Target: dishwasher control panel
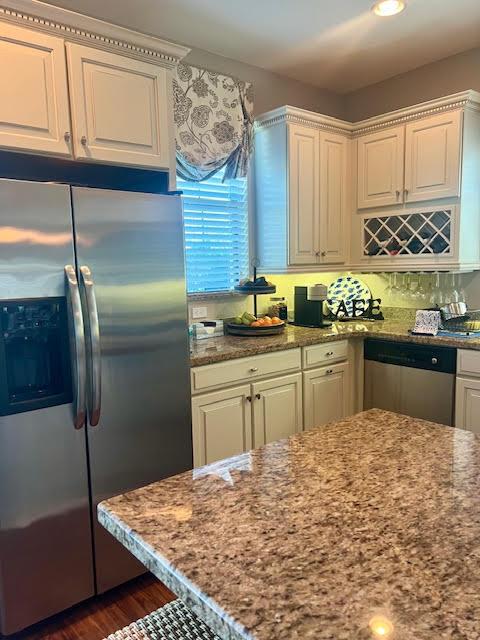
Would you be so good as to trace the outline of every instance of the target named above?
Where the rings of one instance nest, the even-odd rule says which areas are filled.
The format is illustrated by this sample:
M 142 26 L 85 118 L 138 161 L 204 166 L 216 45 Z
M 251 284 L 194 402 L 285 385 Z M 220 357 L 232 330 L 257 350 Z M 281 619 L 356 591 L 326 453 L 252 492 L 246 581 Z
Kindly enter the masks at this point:
M 376 339 L 366 339 L 364 347 L 364 359 L 384 363 L 420 369 L 436 371 L 447 373 L 456 373 L 456 349 L 452 347 L 435 346 L 411 343 L 407 343 Z

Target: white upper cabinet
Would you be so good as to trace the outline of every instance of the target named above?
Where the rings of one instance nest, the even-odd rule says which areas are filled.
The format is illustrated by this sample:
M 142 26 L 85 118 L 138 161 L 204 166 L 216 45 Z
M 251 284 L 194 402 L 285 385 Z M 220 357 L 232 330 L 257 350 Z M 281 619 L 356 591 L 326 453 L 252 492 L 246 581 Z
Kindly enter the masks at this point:
M 74 44 L 68 43 L 67 48 L 69 76 L 70 76 L 74 147 L 76 157 L 111 163 L 118 163 L 160 168 L 168 168 L 170 156 L 167 108 L 167 70 L 144 62 Z
M 333 133 L 326 133 L 313 128 L 293 124 L 288 126 L 288 156 L 289 228 L 289 265 L 328 265 L 344 263 L 346 258 L 345 232 L 347 207 L 347 166 L 348 141 L 343 136 Z
M 349 167 L 350 141 L 348 135 L 342 133 L 341 127 L 336 131 L 331 131 L 336 120 L 331 117 L 328 121 L 329 127 L 322 128 L 321 123 L 314 119 L 314 114 L 289 107 L 285 107 L 261 117 L 266 119 L 266 125 L 257 126 L 255 137 L 255 199 L 257 223 L 257 256 L 260 269 L 266 272 L 279 271 L 321 270 L 345 262 L 348 243 Z M 295 116 L 294 121 L 287 119 L 292 112 Z M 274 125 L 267 121 L 271 117 Z
M 403 125 L 363 136 L 358 139 L 358 182 L 357 186 L 358 208 L 364 208 L 394 205 L 402 201 L 404 177 L 404 141 L 405 133 Z
M 70 125 L 65 54 L 63 39 L 4 23 L 0 24 L 0 147 L 40 153 L 63 155 L 71 155 L 69 140 Z
M 168 170 L 174 176 L 174 142 L 170 71 L 189 50 L 154 37 L 137 33 L 78 14 L 74 25 L 69 22 L 75 14 L 56 7 L 43 8 L 40 2 L 31 7 L 37 19 L 33 21 L 22 14 L 5 16 L 0 21 L 0 148 L 86 160 Z M 36 23 L 41 24 L 41 31 L 34 28 Z M 100 25 L 104 32 L 96 32 Z M 23 25 L 10 24 L 13 20 Z M 57 18 L 52 19 L 52 10 Z
M 320 235 L 319 239 L 320 257 L 320 262 L 328 265 L 346 263 L 346 225 L 348 210 L 348 160 L 349 142 L 345 137 L 334 133 L 320 132 L 320 178 L 319 182 L 320 200 Z
M 357 143 L 357 209 L 387 206 L 460 196 L 460 178 L 462 135 L 462 113 L 459 109 L 439 115 L 422 118 L 408 124 L 385 129 L 375 133 L 359 136 Z
M 288 138 L 289 164 L 289 205 L 290 217 L 289 221 L 290 241 L 289 262 L 294 265 L 315 264 L 319 253 L 319 187 L 319 132 L 312 128 L 300 126 L 290 126 Z
M 350 263 L 352 267 L 379 271 L 408 270 L 472 270 L 480 268 L 480 95 L 472 90 L 426 104 L 422 112 L 422 105 L 360 123 L 365 129 L 383 127 L 374 134 L 366 133 L 357 137 L 357 207 L 362 210 L 352 215 L 352 237 Z M 386 146 L 388 140 L 391 150 L 380 152 L 376 145 Z M 392 126 L 397 121 L 407 119 L 407 124 Z M 375 193 L 381 195 L 375 200 Z
M 405 189 L 404 194 L 406 202 L 429 200 L 459 195 L 460 181 L 460 164 L 462 111 L 453 111 L 440 115 L 427 118 L 406 125 L 405 144 Z

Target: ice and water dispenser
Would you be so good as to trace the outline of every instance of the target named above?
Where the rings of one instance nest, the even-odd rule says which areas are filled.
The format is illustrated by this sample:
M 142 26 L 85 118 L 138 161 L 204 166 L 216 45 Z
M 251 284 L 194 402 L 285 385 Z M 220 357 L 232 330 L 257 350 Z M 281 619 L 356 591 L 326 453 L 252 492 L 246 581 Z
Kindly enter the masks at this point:
M 23 299 L 0 301 L 0 415 L 9 415 L 72 402 L 72 389 L 69 350 L 69 340 L 66 301 L 62 296 L 58 298 Z

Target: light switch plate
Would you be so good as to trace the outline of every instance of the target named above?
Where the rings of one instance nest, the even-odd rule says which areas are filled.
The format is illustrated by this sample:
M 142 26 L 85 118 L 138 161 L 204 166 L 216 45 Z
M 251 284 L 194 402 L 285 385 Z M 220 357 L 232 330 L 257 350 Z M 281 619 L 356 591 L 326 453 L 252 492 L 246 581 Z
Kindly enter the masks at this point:
M 195 319 L 202 319 L 207 317 L 207 307 L 203 306 L 204 307 L 193 307 L 192 310 L 192 318 Z

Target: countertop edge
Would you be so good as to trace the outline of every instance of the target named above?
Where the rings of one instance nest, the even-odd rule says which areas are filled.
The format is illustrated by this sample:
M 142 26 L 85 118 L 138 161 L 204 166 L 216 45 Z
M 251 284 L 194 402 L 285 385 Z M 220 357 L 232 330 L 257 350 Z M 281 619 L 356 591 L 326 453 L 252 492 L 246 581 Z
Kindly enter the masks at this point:
M 262 345 L 258 337 L 259 344 L 254 346 L 247 346 L 243 348 L 239 337 L 238 352 L 215 352 L 213 348 L 211 353 L 206 353 L 198 355 L 192 354 L 190 358 L 190 367 L 192 368 L 249 357 L 275 352 L 345 340 L 373 338 L 418 344 L 425 344 L 433 346 L 443 346 L 476 351 L 480 350 L 480 340 L 465 338 L 455 338 L 443 336 L 414 335 L 382 327 L 375 331 L 373 328 L 350 329 L 346 326 L 344 334 L 303 336 L 289 343 Z M 320 329 L 310 329 L 314 332 L 323 331 Z M 223 337 L 212 340 L 222 341 Z
M 306 341 L 299 341 L 294 343 L 278 345 L 260 345 L 257 347 L 246 347 L 242 349 L 241 353 L 233 355 L 231 354 L 216 354 L 197 356 L 191 356 L 190 361 L 191 367 L 205 366 L 205 365 L 248 357 L 281 351 L 290 350 L 306 346 L 330 342 L 336 341 L 344 338 L 335 336 L 327 336 L 314 342 Z
M 223 640 L 254 640 L 253 636 L 240 624 L 209 599 L 204 597 L 198 589 L 179 569 L 172 565 L 162 556 L 139 538 L 134 530 L 126 526 L 101 503 L 97 506 L 97 515 L 99 523 L 139 560 L 156 578 L 162 582 L 192 611 L 216 634 Z

